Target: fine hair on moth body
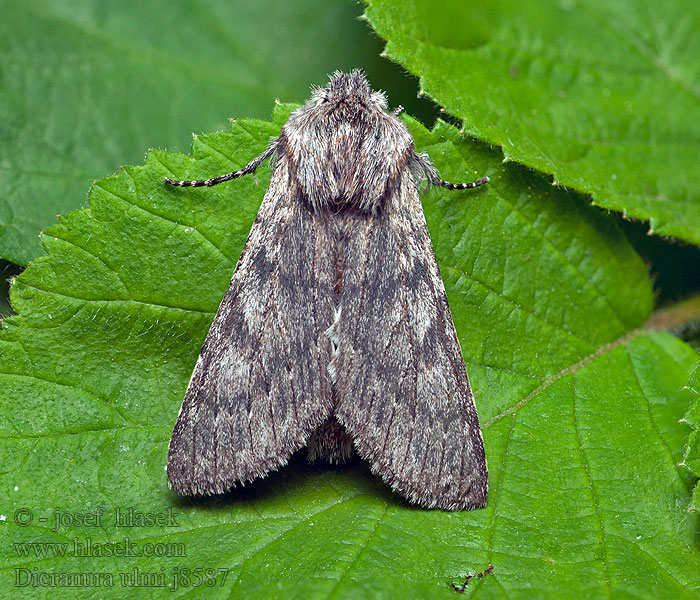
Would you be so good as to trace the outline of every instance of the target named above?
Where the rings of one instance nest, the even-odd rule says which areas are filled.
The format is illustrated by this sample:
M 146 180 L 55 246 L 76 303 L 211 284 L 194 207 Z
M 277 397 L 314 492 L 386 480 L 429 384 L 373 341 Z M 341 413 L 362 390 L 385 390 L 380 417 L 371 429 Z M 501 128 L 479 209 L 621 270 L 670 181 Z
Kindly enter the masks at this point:
M 267 159 L 274 159 L 270 183 L 230 283 L 201 350 L 170 440 L 167 471 L 170 487 L 181 495 L 221 494 L 284 465 L 295 451 L 307 445 L 310 459 L 327 458 L 331 463 L 344 462 L 355 450 L 396 493 L 423 507 L 453 510 L 483 507 L 487 496 L 487 467 L 476 407 L 419 198 L 418 186 L 423 177 L 432 185 L 458 191 L 487 184 L 488 176 L 469 184 L 443 182 L 427 154 L 417 153 L 406 125 L 388 109 L 384 93 L 373 91 L 361 71 L 333 74 L 327 87 L 314 89 L 311 100 L 291 114 L 281 132 L 262 153 L 239 171 L 205 180 L 190 181 L 164 180 L 171 185 L 185 187 L 211 186 L 252 173 Z

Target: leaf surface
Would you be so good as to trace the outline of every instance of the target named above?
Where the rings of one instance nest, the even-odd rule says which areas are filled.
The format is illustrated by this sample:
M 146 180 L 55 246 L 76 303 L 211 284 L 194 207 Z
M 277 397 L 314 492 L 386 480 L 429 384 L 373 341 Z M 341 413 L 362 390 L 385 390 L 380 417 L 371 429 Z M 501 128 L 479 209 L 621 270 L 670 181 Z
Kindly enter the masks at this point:
M 179 498 L 168 490 L 165 469 L 168 440 L 197 356 L 269 181 L 267 167 L 250 177 L 211 188 L 171 189 L 162 180 L 203 178 L 238 169 L 259 153 L 285 120 L 290 107 L 278 107 L 271 122 L 244 120 L 233 123 L 230 132 L 196 137 L 191 157 L 151 150 L 143 167 L 130 167 L 96 182 L 90 193 L 90 209 L 68 213 L 42 237 L 48 254 L 34 261 L 12 286 L 12 301 L 19 315 L 6 319 L 0 341 L 0 447 L 4 461 L 0 480 L 2 597 L 142 597 L 145 589 L 128 585 L 136 573 L 153 575 L 149 597 L 341 598 L 456 597 L 450 585 L 493 564 L 493 575 L 470 581 L 466 591 L 476 598 L 698 597 L 697 514 L 686 512 L 694 480 L 680 464 L 688 428 L 678 422 L 693 394 L 684 388 L 698 354 L 671 335 L 640 329 L 652 309 L 651 285 L 644 265 L 617 227 L 604 214 L 522 166 L 502 163 L 500 153 L 461 137 L 454 127 L 440 122 L 432 132 L 407 118 L 419 149 L 428 152 L 445 179 L 460 181 L 488 174 L 492 183 L 473 192 L 426 191 L 422 200 L 481 417 L 491 481 L 487 508 L 468 512 L 421 511 L 399 499 L 358 460 L 344 467 L 308 466 L 302 453 L 269 477 L 225 496 L 201 500 Z M 112 584 L 70 587 L 16 584 L 33 573 L 92 573 L 113 575 Z M 95 554 L 95 544 L 125 544 L 142 555 Z M 162 524 L 128 522 L 130 514 L 166 515 Z M 97 525 L 76 517 L 103 512 Z M 146 556 L 148 544 L 157 544 L 161 555 Z
M 641 0 L 599 0 L 515 2 L 511 0 L 446 1 L 437 11 L 429 0 L 410 0 L 400 3 L 389 0 L 368 0 L 367 19 L 387 43 L 385 53 L 421 79 L 421 89 L 451 114 L 463 120 L 463 129 L 477 138 L 502 147 L 505 157 L 550 174 L 557 183 L 591 195 L 594 203 L 649 222 L 653 231 L 700 244 L 700 73 L 700 10 L 679 0 L 652 3 Z
M 700 429 L 700 362 L 694 370 L 688 384 L 688 388 L 695 396 L 683 420 L 692 430 L 688 438 L 683 459 L 683 463 L 695 478 L 695 485 L 689 510 L 700 512 L 700 489 L 697 484 L 697 478 L 700 478 L 700 435 L 698 430 Z

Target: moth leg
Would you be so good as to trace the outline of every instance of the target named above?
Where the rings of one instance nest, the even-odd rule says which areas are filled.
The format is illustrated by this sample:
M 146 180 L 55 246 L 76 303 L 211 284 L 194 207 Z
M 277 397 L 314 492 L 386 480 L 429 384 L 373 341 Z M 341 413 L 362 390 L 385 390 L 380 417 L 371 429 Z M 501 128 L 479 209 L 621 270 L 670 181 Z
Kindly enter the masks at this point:
M 170 185 L 182 187 L 198 187 L 205 186 L 209 187 L 227 181 L 252 173 L 266 160 L 272 156 L 277 151 L 277 139 L 274 139 L 265 151 L 254 159 L 244 167 L 238 171 L 205 180 L 181 181 L 171 179 L 166 177 L 165 182 Z
M 490 181 L 489 177 L 485 176 L 476 181 L 467 183 L 453 183 L 445 181 L 441 179 L 438 172 L 430 160 L 429 156 L 424 153 L 414 153 L 412 163 L 414 170 L 421 174 L 425 175 L 430 184 L 442 187 L 451 190 L 460 190 L 474 188 L 481 186 Z

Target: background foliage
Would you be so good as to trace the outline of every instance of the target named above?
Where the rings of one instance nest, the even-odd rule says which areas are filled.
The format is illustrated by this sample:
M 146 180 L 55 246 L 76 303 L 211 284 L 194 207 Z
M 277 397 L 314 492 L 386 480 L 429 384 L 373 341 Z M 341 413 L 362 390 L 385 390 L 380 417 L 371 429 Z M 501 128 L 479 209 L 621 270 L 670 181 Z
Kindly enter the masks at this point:
M 201 3 L 192 0 L 170 3 L 127 1 L 118 3 L 30 0 L 21 3 L 4 0 L 0 4 L 3 16 L 0 26 L 0 49 L 4 57 L 0 98 L 0 139 L 11 152 L 3 152 L 0 164 L 0 185 L 6 192 L 0 199 L 0 256 L 24 265 L 41 252 L 37 232 L 55 223 L 55 215 L 86 205 L 86 192 L 92 180 L 123 165 L 141 162 L 148 147 L 187 148 L 187 133 L 225 128 L 227 116 L 267 117 L 270 98 L 301 101 L 307 97 L 310 82 L 322 82 L 329 70 L 365 65 L 379 77 L 388 68 L 377 57 L 382 45 L 357 18 L 361 8 L 351 2 L 328 3 L 317 0 L 297 4 L 274 1 Z M 395 90 L 406 91 L 406 82 L 396 78 Z
M 415 82 L 378 55 L 383 44 L 357 17 L 363 7 L 349 2 L 230 4 L 83 4 L 29 1 L 20 5 L 1 2 L 4 61 L 0 91 L 2 170 L 6 192 L 0 201 L 0 253 L 21 265 L 35 259 L 12 287 L 13 316 L 4 320 L 0 344 L 0 442 L 4 459 L 0 488 L 1 597 L 132 597 L 450 597 L 466 575 L 494 565 L 494 575 L 471 581 L 466 592 L 479 597 L 697 596 L 700 583 L 697 502 L 697 353 L 668 331 L 693 339 L 698 302 L 674 303 L 698 289 L 698 253 L 695 245 L 646 235 L 647 226 L 590 205 L 590 197 L 551 184 L 551 178 L 592 195 L 596 204 L 654 221 L 656 230 L 697 242 L 696 122 L 698 78 L 689 56 L 697 44 L 697 15 L 668 2 L 659 9 L 639 3 L 536 4 L 529 14 L 506 3 L 445 3 L 371 1 L 366 14 L 392 56 L 420 77 L 423 90 L 465 123 L 432 122 L 437 109 L 414 96 Z M 271 120 L 233 121 L 229 132 L 196 136 L 190 155 L 151 150 L 143 165 L 98 180 L 84 200 L 91 179 L 139 159 L 148 146 L 180 148 L 188 132 L 222 128 L 225 116 L 269 117 L 274 96 L 301 101 L 332 69 L 364 66 L 372 82 L 430 127 L 406 117 L 419 149 L 427 151 L 447 180 L 491 176 L 489 187 L 465 193 L 425 192 L 424 207 L 479 409 L 490 469 L 489 504 L 484 510 L 456 513 L 417 510 L 396 497 L 358 460 L 344 467 L 307 466 L 301 452 L 287 468 L 230 495 L 204 500 L 181 499 L 168 491 L 163 468 L 170 432 L 196 357 L 267 185 L 269 173 L 207 190 L 165 189 L 161 177 L 193 178 L 226 172 L 247 163 L 279 129 L 291 107 L 278 105 Z M 117 578 L 113 587 L 16 586 L 17 568 L 26 573 L 107 573 Z M 127 537 L 137 549 L 153 542 L 176 556 L 81 555 L 74 544 L 117 545 Z M 176 517 L 167 525 L 115 527 L 116 514 L 127 509 Z M 125 587 L 118 577 L 135 571 L 163 576 L 179 589 Z M 71 516 L 105 510 L 99 527 L 69 521 Z M 673 182 L 653 173 L 665 165 L 679 165 Z M 65 215 L 42 235 L 45 257 L 35 241 L 57 212 Z M 215 569 L 211 587 L 193 585 L 207 569 Z M 496 147 L 461 136 L 454 123 Z M 31 524 L 19 524 L 21 507 L 31 511 Z M 53 529 L 56 511 L 68 516 Z
M 464 129 L 470 134 L 502 147 L 504 156 L 553 175 L 558 183 L 591 194 L 595 203 L 651 222 L 653 232 L 700 243 L 700 171 L 696 168 L 700 143 L 700 36 L 700 11 L 684 2 L 670 0 L 655 3 L 590 0 L 579 2 L 540 1 L 523 4 L 506 0 L 447 1 L 436 12 L 427 0 L 409 0 L 401 4 L 388 0 L 369 0 L 368 18 L 379 33 L 388 40 L 387 53 L 420 77 L 422 89 L 453 115 L 464 119 Z

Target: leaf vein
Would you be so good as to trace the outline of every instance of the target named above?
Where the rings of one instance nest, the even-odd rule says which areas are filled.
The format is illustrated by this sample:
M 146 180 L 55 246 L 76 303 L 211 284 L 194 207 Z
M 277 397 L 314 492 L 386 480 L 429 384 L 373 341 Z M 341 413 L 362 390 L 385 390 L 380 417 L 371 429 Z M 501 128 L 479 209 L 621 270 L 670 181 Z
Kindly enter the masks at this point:
M 573 380 L 572 407 L 573 427 L 580 456 L 583 469 L 587 478 L 593 507 L 599 528 L 600 543 L 603 555 L 600 558 L 604 573 L 604 577 L 608 592 L 608 597 L 612 597 L 612 586 L 609 574 L 606 535 L 606 531 L 603 522 L 600 509 L 600 504 L 588 463 L 582 443 L 579 427 L 576 409 L 576 378 L 574 375 Z

